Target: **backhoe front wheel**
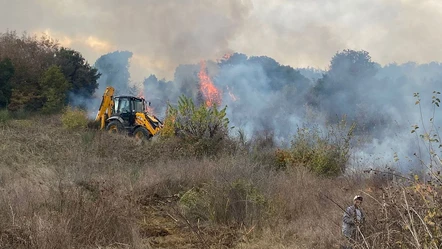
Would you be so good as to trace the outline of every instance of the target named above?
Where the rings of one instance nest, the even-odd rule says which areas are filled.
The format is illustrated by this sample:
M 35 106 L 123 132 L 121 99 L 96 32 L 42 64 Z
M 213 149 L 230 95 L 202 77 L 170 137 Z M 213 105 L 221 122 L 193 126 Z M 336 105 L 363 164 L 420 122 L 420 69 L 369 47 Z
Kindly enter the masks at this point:
M 141 140 L 146 140 L 150 139 L 151 135 L 149 131 L 144 127 L 142 127 L 140 126 L 135 129 L 133 133 L 134 137 Z
M 120 121 L 115 120 L 113 121 L 112 121 L 107 125 L 106 130 L 111 133 L 122 133 L 124 130 L 124 126 L 122 125 Z

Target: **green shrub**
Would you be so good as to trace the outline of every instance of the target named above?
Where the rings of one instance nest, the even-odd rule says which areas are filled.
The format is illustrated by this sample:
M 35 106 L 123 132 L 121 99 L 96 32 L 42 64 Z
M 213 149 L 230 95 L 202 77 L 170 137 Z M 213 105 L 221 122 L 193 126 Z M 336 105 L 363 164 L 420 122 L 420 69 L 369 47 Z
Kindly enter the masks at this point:
M 76 109 L 78 108 L 67 107 L 63 113 L 61 119 L 64 128 L 69 129 L 81 129 L 86 128 L 88 123 L 87 114 L 84 110 Z
M 213 155 L 217 154 L 223 147 L 223 141 L 228 139 L 228 125 L 229 121 L 226 115 L 226 107 L 220 110 L 215 106 L 208 107 L 203 104 L 199 106 L 195 106 L 193 100 L 184 96 L 179 97 L 178 107 L 168 106 L 167 116 L 165 119 L 165 124 L 163 128 L 161 138 L 169 139 L 172 137 L 178 137 L 182 142 L 191 144 L 194 148 L 195 154 L 194 156 Z
M 169 104 L 168 112 L 168 116 L 173 117 L 173 125 L 175 129 L 175 135 L 183 137 L 187 139 L 191 139 L 214 138 L 227 136 L 228 130 L 228 125 L 229 121 L 226 117 L 226 107 L 220 110 L 215 106 L 208 107 L 203 104 L 199 106 L 195 106 L 193 100 L 182 95 L 179 99 L 177 108 L 173 107 Z
M 304 127 L 298 129 L 292 141 L 291 150 L 291 157 L 289 160 L 285 159 L 285 162 L 289 162 L 297 164 L 302 164 L 318 175 L 327 176 L 337 176 L 345 172 L 347 162 L 349 158 L 351 141 L 353 137 L 353 133 L 355 126 L 354 124 L 348 127 L 344 119 L 337 126 L 329 126 L 325 134 L 319 127 L 308 128 Z
M 11 119 L 11 116 L 8 110 L 4 109 L 2 110 L 0 110 L 0 122 L 6 122 Z

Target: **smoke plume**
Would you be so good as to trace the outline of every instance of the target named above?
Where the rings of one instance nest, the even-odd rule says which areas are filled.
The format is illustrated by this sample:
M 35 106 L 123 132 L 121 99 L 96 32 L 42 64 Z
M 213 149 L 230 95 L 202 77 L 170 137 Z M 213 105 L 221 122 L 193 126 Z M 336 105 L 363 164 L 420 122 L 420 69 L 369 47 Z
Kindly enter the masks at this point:
M 227 58 L 207 63 L 208 72 L 215 85 L 222 92 L 222 107 L 227 105 L 227 113 L 232 126 L 244 130 L 248 138 L 258 133 L 269 132 L 273 134 L 277 143 L 282 146 L 288 145 L 300 126 L 314 124 L 326 129 L 327 124 L 336 123 L 344 117 L 350 122 L 357 122 L 355 150 L 355 160 L 366 166 L 374 161 L 379 166 L 383 164 L 392 163 L 395 156 L 403 159 L 402 169 L 416 165 L 406 161 L 418 150 L 419 139 L 411 134 L 412 126 L 423 120 L 428 126 L 432 114 L 432 102 L 433 91 L 439 90 L 442 82 L 442 63 L 419 64 L 413 63 L 381 65 L 375 62 L 367 62 L 362 58 L 360 63 L 353 61 L 351 55 L 370 58 L 368 52 L 347 50 L 333 57 L 329 70 L 325 71 L 309 68 L 297 69 L 282 65 L 270 57 L 262 56 L 248 56 L 236 53 Z M 158 80 L 154 74 L 144 80 L 144 96 L 153 103 L 158 116 L 163 117 L 167 103 L 175 104 L 180 95 L 185 95 L 198 101 L 199 82 L 198 73 L 200 69 L 199 64 L 188 64 L 177 67 L 173 81 Z M 415 104 L 417 100 L 413 93 L 420 93 L 421 108 Z M 440 118 L 435 117 L 433 122 L 440 125 Z
M 134 0 L 123 2 L 114 0 L 78 1 L 29 0 L 13 1 L 1 0 L 0 5 L 0 28 L 35 33 L 45 32 L 58 39 L 64 45 L 82 52 L 87 60 L 94 61 L 101 55 L 117 50 L 133 52 L 131 71 L 132 78 L 139 81 L 149 74 L 155 74 L 159 78 L 173 79 L 175 68 L 182 64 L 191 64 L 203 59 L 216 59 L 229 52 L 236 51 L 251 55 L 266 55 L 281 63 L 295 67 L 305 67 L 309 66 L 326 70 L 329 60 L 336 52 L 346 48 L 369 51 L 375 60 L 384 65 L 392 62 L 405 63 L 410 60 L 419 63 L 427 63 L 441 58 L 442 50 L 438 48 L 442 42 L 442 38 L 435 30 L 442 25 L 442 6 L 438 1 L 430 0 L 413 1 L 397 0 L 343 0 L 329 1 L 283 0 L 268 1 L 262 0 L 212 0 L 208 1 L 192 0 Z

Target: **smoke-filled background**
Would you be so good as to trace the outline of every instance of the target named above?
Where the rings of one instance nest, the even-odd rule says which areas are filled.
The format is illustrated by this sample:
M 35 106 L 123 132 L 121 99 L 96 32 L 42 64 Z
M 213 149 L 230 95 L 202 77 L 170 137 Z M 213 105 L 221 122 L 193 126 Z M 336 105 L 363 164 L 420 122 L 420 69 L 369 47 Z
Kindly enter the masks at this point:
M 271 58 L 263 56 L 247 56 L 243 54 L 234 54 L 228 59 L 207 66 L 208 73 L 212 73 L 213 82 L 222 93 L 222 104 L 228 106 L 228 116 L 234 126 L 244 129 L 249 137 L 259 132 L 270 132 L 274 134 L 276 141 L 287 144 L 300 126 L 313 122 L 323 127 L 328 123 L 336 124 L 344 115 L 348 121 L 357 123 L 356 135 L 365 141 L 358 147 L 363 149 L 361 156 L 375 155 L 382 158 L 386 156 L 392 159 L 395 152 L 403 158 L 416 152 L 416 138 L 411 135 L 411 126 L 418 123 L 422 119 L 427 125 L 431 115 L 433 91 L 442 88 L 442 65 L 438 63 L 420 64 L 415 63 L 380 65 L 371 61 L 368 53 L 364 51 L 353 51 L 347 50 L 337 54 L 331 59 L 330 69 L 319 74 L 317 70 L 309 69 L 297 69 L 281 65 Z M 172 101 L 182 93 L 197 98 L 199 65 L 178 66 L 173 83 L 158 81 L 152 76 L 145 80 L 145 95 Z M 422 109 L 415 105 L 417 99 L 413 96 L 416 91 L 420 93 Z M 436 111 L 435 124 L 439 123 Z M 161 110 L 161 105 L 156 107 Z
M 267 1 L 259 0 L 133 0 L 123 2 L 114 0 L 77 1 L 61 0 L 24 0 L 16 1 L 0 0 L 0 30 L 8 29 L 33 33 L 45 32 L 58 39 L 61 44 L 80 51 L 92 63 L 102 55 L 117 50 L 127 50 L 133 53 L 131 60 L 131 77 L 137 81 L 142 81 L 145 76 L 151 73 L 161 78 L 172 79 L 175 69 L 178 65 L 191 63 L 203 59 L 217 59 L 230 52 L 239 51 L 248 55 L 264 55 L 273 58 L 282 64 L 297 67 L 314 67 L 326 69 L 332 56 L 338 51 L 348 48 L 358 50 L 363 49 L 370 52 L 374 60 L 384 65 L 391 62 L 404 63 L 408 61 L 423 63 L 440 60 L 442 53 L 442 38 L 435 30 L 442 25 L 442 2 L 433 0 L 410 1 L 406 0 L 338 0 L 334 1 L 282 0 Z
M 146 77 L 143 82 L 131 82 L 129 72 L 131 52 L 118 51 L 104 55 L 98 59 L 95 65 L 103 75 L 100 79 L 100 86 L 112 85 L 121 93 L 127 93 L 144 96 L 147 100 L 152 102 L 153 112 L 163 120 L 168 104 L 176 105 L 180 96 L 184 95 L 201 104 L 217 102 L 222 107 L 227 106 L 227 112 L 233 132 L 241 129 L 249 139 L 260 134 L 272 134 L 278 146 L 289 146 L 299 127 L 316 125 L 325 130 L 328 125 L 337 125 L 344 117 L 348 124 L 356 123 L 353 164 L 377 167 L 393 163 L 397 157 L 401 159 L 400 165 L 403 170 L 417 166 L 415 153 L 425 149 L 419 146 L 419 139 L 411 132 L 413 124 L 422 127 L 422 121 L 428 126 L 432 117 L 436 127 L 440 125 L 439 111 L 432 102 L 433 96 L 440 97 L 433 92 L 442 88 L 442 64 L 435 62 L 420 64 L 410 62 L 401 64 L 391 63 L 383 66 L 373 60 L 367 51 L 344 50 L 336 53 L 330 60 L 328 70 L 322 70 L 311 68 L 295 68 L 281 64 L 272 58 L 265 56 L 250 56 L 240 53 L 227 54 L 218 60 L 211 60 L 179 65 L 176 69 L 172 80 L 161 79 L 153 74 Z M 203 85 L 207 83 L 213 85 L 216 92 L 204 94 Z M 420 106 L 415 103 L 421 98 Z M 414 95 L 419 92 L 419 97 Z
M 357 155 L 365 159 L 373 155 L 391 160 L 395 151 L 402 159 L 416 152 L 416 138 L 410 133 L 411 127 L 422 119 L 427 122 L 431 115 L 431 93 L 442 88 L 442 67 L 438 62 L 442 56 L 442 37 L 434 30 L 442 24 L 442 2 L 430 0 L 413 1 L 399 0 L 348 0 L 326 1 L 286 0 L 267 1 L 259 0 L 213 0 L 207 1 L 135 0 L 123 2 L 111 0 L 79 1 L 28 0 L 18 1 L 0 0 L 0 29 L 11 29 L 36 33 L 44 32 L 58 39 L 61 45 L 71 47 L 81 52 L 101 73 L 97 94 L 98 100 L 106 85 L 114 85 L 119 93 L 143 94 L 151 102 L 158 117 L 163 117 L 168 102 L 175 104 L 181 94 L 193 97 L 197 101 L 201 101 L 201 72 L 206 72 L 221 96 L 221 107 L 226 105 L 231 125 L 244 130 L 249 137 L 260 132 L 272 132 L 279 144 L 286 145 L 299 126 L 306 122 L 315 122 L 321 126 L 335 122 L 345 114 L 349 121 L 358 123 L 357 135 L 365 139 L 359 146 Z M 419 92 L 422 99 L 422 117 L 412 93 Z M 96 108 L 97 102 L 92 102 L 91 109 Z M 205 61 L 205 67 L 201 68 L 201 61 Z

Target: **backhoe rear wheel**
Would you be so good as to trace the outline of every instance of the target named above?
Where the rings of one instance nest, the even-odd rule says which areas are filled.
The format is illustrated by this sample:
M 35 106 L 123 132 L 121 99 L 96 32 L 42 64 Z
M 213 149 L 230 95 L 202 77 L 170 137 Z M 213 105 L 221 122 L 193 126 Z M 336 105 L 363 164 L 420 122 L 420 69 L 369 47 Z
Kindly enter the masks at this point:
M 134 131 L 133 134 L 135 138 L 143 140 L 147 140 L 151 138 L 151 135 L 149 131 L 144 127 L 140 126 L 141 127 L 137 127 Z
M 113 120 L 107 125 L 106 130 L 111 133 L 122 133 L 124 131 L 124 127 L 121 123 L 121 122 L 117 120 Z

